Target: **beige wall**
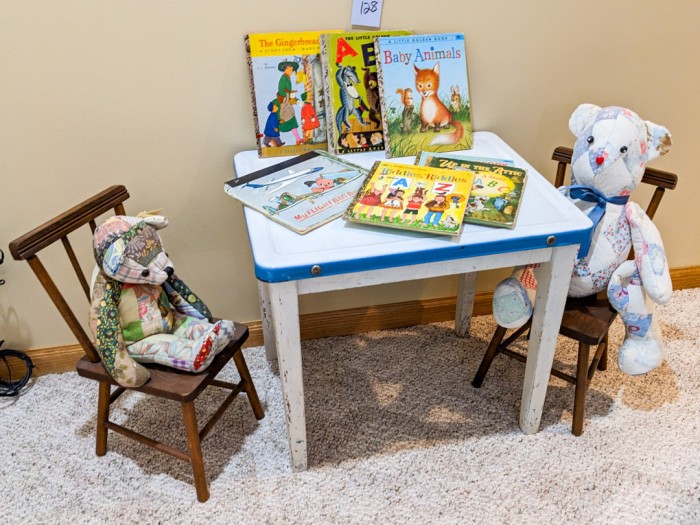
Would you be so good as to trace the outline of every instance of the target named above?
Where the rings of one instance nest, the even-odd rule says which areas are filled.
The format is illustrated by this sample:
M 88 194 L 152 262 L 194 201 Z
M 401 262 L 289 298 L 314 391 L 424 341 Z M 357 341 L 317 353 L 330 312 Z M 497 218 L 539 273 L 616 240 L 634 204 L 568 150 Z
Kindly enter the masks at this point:
M 227 0 L 123 0 L 112 2 L 96 0 L 24 1 L 0 0 L 0 246 L 8 253 L 0 274 L 8 283 L 0 289 L 0 337 L 16 349 L 73 343 L 73 339 L 25 264 L 11 261 L 6 247 L 10 240 L 86 197 L 114 183 L 124 183 L 133 195 L 126 208 L 134 213 L 163 206 L 172 223 L 162 236 L 181 276 L 220 314 L 242 321 L 259 320 L 256 285 L 240 206 L 222 192 L 223 183 L 232 177 L 232 154 L 255 147 L 242 37 L 244 33 L 302 29 L 349 28 L 350 0 L 298 0 L 286 4 Z M 464 31 L 466 39 L 475 130 L 494 130 L 536 167 L 551 178 L 553 163 L 548 159 L 554 146 L 573 143 L 566 124 L 571 111 L 580 103 L 627 105 L 645 118 L 669 127 L 676 143 L 668 155 L 652 165 L 680 173 L 679 190 L 668 195 L 658 217 L 672 268 L 700 264 L 696 211 L 700 185 L 694 166 L 700 141 L 698 91 L 700 83 L 700 42 L 697 37 L 700 3 L 688 0 L 674 2 L 537 0 L 447 1 L 385 0 L 383 28 L 412 28 L 417 32 Z M 303 298 L 302 312 L 451 295 L 455 288 L 453 280 L 442 279 Z M 89 237 L 73 241 L 81 249 L 85 267 L 90 267 Z M 488 274 L 480 278 L 479 289 L 491 289 L 500 275 Z

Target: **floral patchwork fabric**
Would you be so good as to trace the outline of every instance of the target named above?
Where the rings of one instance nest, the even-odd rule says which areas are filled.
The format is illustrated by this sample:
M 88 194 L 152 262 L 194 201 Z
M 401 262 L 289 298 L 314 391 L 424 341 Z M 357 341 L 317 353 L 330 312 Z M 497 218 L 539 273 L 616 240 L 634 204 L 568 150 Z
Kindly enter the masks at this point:
M 174 322 L 170 302 L 165 292 L 162 288 L 149 285 L 136 285 L 124 284 L 119 302 L 119 315 L 125 344 L 130 344 L 154 334 L 171 332 Z
M 225 320 L 212 324 L 188 316 L 172 334 L 159 334 L 150 336 L 128 346 L 129 353 L 134 360 L 141 363 L 156 363 L 188 371 L 195 372 L 205 369 L 219 352 L 225 348 L 232 338 L 234 329 L 233 322 Z
M 618 258 L 626 258 L 631 246 L 631 233 L 629 224 L 624 213 L 620 213 L 616 221 L 609 225 L 604 234 L 605 239 L 608 241 L 613 251 Z

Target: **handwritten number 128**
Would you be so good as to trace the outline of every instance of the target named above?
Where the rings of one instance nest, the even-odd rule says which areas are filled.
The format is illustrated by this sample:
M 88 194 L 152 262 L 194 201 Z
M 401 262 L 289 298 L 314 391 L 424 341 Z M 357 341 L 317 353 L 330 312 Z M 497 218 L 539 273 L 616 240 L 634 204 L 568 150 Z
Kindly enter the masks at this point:
M 371 1 L 362 1 L 360 4 L 360 12 L 364 15 L 370 13 L 375 13 L 378 8 L 378 0 L 373 0 Z

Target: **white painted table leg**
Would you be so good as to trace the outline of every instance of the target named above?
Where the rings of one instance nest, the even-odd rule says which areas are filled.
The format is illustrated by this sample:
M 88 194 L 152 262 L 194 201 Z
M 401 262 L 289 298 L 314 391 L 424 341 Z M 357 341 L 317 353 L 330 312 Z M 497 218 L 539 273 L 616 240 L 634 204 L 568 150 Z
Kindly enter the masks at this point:
M 536 433 L 539 427 L 546 393 L 553 361 L 557 338 L 565 304 L 575 257 L 578 250 L 578 244 L 554 249 L 551 262 L 542 264 L 536 272 L 538 287 L 533 315 L 529 341 L 519 423 L 524 434 Z
M 458 336 L 465 337 L 469 334 L 473 310 L 476 288 L 477 272 L 473 272 L 458 275 L 458 284 L 456 300 L 455 325 L 455 331 Z
M 282 386 L 293 470 L 298 471 L 307 469 L 307 452 L 302 365 L 298 300 L 296 281 L 278 283 L 270 283 L 267 288 L 270 307 L 274 323 L 273 327 L 276 341 L 279 372 Z
M 261 318 L 264 342 L 266 353 L 266 357 L 268 361 L 273 361 L 277 359 L 277 351 L 274 328 L 274 319 L 271 311 L 269 293 L 269 283 L 258 281 L 258 288 L 260 303 Z

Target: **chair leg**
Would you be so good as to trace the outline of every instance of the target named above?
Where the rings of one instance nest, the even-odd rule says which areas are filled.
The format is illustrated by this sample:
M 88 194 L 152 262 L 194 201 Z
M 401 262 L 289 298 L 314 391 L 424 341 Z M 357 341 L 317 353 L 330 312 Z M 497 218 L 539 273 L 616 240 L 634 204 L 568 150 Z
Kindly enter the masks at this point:
M 582 435 L 585 407 L 585 399 L 589 383 L 588 376 L 590 346 L 587 344 L 579 343 L 578 357 L 577 362 L 576 376 L 575 393 L 573 416 L 572 433 L 577 436 Z
M 110 403 L 110 384 L 106 382 L 99 382 L 98 401 L 97 419 L 96 426 L 96 456 L 104 456 L 107 451 L 107 438 L 108 430 L 106 426 L 109 417 Z
M 603 371 L 607 370 L 608 352 L 608 331 L 605 336 L 601 343 L 605 345 L 604 349 L 597 367 L 599 371 Z
M 486 374 L 490 368 L 491 364 L 498 352 L 498 347 L 502 342 L 507 330 L 505 327 L 498 326 L 495 332 L 474 378 L 471 384 L 476 388 L 480 388 L 482 384 Z
M 264 411 L 258 396 L 251 376 L 241 350 L 238 350 L 233 356 L 233 358 L 241 378 L 245 383 L 245 391 L 255 416 L 258 421 L 264 418 Z
M 192 467 L 197 497 L 200 502 L 205 502 L 209 499 L 209 495 L 201 448 L 201 443 L 195 411 L 194 401 L 181 403 L 189 450 L 190 450 L 190 460 Z

